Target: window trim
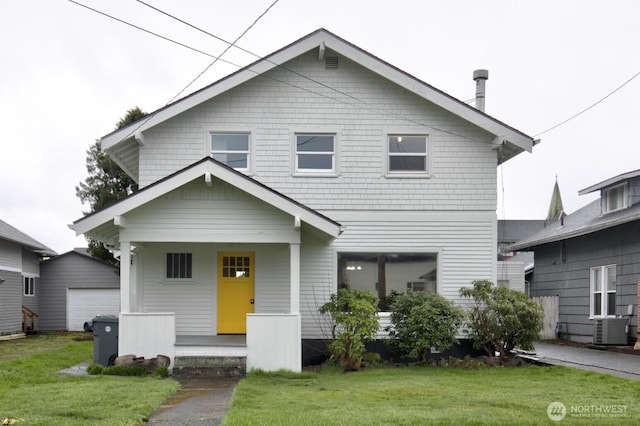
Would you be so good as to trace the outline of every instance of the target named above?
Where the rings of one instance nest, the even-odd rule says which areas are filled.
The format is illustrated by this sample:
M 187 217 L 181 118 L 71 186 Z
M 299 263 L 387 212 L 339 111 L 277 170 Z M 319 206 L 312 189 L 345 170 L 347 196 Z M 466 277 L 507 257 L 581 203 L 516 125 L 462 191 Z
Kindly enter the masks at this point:
M 163 280 L 166 282 L 194 282 L 194 255 L 192 251 L 166 251 L 164 254 L 164 265 Z M 185 260 L 190 260 L 190 265 L 184 265 L 187 269 L 191 276 L 189 277 L 168 277 L 168 259 L 169 255 L 177 255 L 183 254 L 190 256 Z
M 293 176 L 319 176 L 323 177 L 332 176 L 337 176 L 339 168 L 339 140 L 337 132 L 326 132 L 300 131 L 293 133 L 292 156 Z M 321 155 L 332 155 L 332 169 L 300 169 L 298 166 L 298 147 L 297 142 L 298 136 L 329 136 L 333 137 L 333 151 L 302 152 L 302 154 Z
M 36 294 L 36 288 L 35 290 L 36 284 L 36 277 L 31 275 L 23 275 L 22 280 L 23 296 L 30 297 L 34 297 Z M 27 289 L 27 280 L 30 280 L 29 281 L 28 290 Z
M 624 209 L 628 207 L 628 187 L 626 182 L 607 188 L 602 191 L 602 213 L 605 214 L 619 211 Z M 618 188 L 622 188 L 622 204 L 620 207 L 613 209 L 609 209 L 609 205 L 610 195 L 613 190 L 620 189 Z
M 214 158 L 214 154 L 246 154 L 246 168 L 236 168 L 223 163 L 237 171 L 244 172 L 250 172 L 252 169 L 252 161 L 253 157 L 251 153 L 253 148 L 252 132 L 248 131 L 208 131 L 208 155 L 212 158 Z M 213 137 L 216 135 L 246 135 L 248 140 L 246 151 L 226 150 L 213 150 Z
M 384 176 L 390 178 L 426 178 L 431 176 L 432 163 L 431 146 L 431 138 L 430 134 L 426 134 L 405 132 L 388 132 L 385 137 L 384 144 L 384 152 L 385 156 L 384 167 Z M 401 153 L 391 154 L 389 147 L 391 137 L 425 137 L 425 153 Z M 394 156 L 406 156 L 425 157 L 425 170 L 402 170 L 394 171 L 390 170 L 391 164 L 390 158 Z
M 609 264 L 589 268 L 589 319 L 611 318 L 615 317 L 616 306 L 614 306 L 614 314 L 602 314 L 604 312 L 608 312 L 609 308 L 608 304 L 609 294 L 613 293 L 617 296 L 617 264 Z M 598 270 L 601 274 L 602 284 L 600 292 L 600 303 L 601 313 L 595 315 L 594 296 L 596 293 L 594 282 L 594 272 Z M 609 289 L 608 283 L 606 278 L 607 274 L 607 270 L 612 267 L 616 269 L 616 279 L 613 290 Z

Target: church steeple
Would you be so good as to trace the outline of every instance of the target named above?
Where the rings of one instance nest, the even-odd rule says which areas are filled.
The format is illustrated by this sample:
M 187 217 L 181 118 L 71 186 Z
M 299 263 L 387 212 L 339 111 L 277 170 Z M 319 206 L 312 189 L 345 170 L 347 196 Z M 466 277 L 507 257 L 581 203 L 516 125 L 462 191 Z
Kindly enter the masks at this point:
M 558 219 L 565 215 L 562 201 L 558 181 L 556 174 L 556 180 L 553 191 L 549 208 L 548 215 L 546 219 L 548 221 L 553 221 Z

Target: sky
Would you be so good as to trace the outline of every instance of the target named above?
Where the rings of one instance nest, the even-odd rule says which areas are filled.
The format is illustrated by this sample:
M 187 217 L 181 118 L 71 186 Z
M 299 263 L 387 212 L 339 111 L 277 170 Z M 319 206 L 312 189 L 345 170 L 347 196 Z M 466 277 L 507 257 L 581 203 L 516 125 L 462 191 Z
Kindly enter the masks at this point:
M 500 0 L 394 0 L 325 0 L 321 1 L 279 0 L 236 44 L 262 57 L 322 27 L 427 83 L 465 102 L 475 97 L 474 69 L 488 69 L 486 113 L 540 140 L 532 153 L 522 153 L 498 168 L 499 219 L 545 219 L 554 184 L 558 180 L 566 213 L 572 213 L 597 198 L 597 194 L 578 196 L 580 190 L 617 175 L 640 168 L 640 152 L 637 128 L 640 121 L 640 76 L 634 78 L 640 71 L 640 3 L 636 0 L 597 1 L 593 0 L 546 0 L 526 1 Z M 133 106 L 149 113 L 167 104 L 214 61 L 211 57 L 192 49 L 218 57 L 227 47 L 225 43 L 156 11 L 135 0 L 76 0 L 83 4 L 193 48 L 187 48 L 126 25 L 65 0 L 1 0 L 0 9 L 0 218 L 61 254 L 87 243 L 67 227 L 90 209 L 75 196 L 75 187 L 87 177 L 86 152 L 96 140 L 115 129 L 115 123 Z M 225 40 L 235 41 L 275 0 L 144 0 L 149 4 Z M 231 64 L 218 61 L 179 96 L 184 96 L 254 61 L 256 57 L 232 48 L 222 57 Z M 595 104 L 592 108 L 553 130 L 540 134 Z

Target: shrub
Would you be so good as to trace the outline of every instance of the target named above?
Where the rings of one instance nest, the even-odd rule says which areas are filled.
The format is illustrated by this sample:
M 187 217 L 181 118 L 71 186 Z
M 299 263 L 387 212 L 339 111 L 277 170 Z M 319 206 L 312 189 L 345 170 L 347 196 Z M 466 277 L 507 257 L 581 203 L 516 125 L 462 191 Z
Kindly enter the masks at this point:
M 473 304 L 468 314 L 468 325 L 474 340 L 474 348 L 483 350 L 492 358 L 497 350 L 500 355 L 500 362 L 504 364 L 511 355 L 512 350 L 517 347 L 526 350 L 533 349 L 533 342 L 538 339 L 542 327 L 543 313 L 541 307 L 522 292 L 504 287 L 495 287 L 492 282 L 484 280 L 473 281 L 473 288 L 460 288 L 460 296 L 473 299 Z
M 356 289 L 350 292 L 345 289 L 340 289 L 337 294 L 332 294 L 329 301 L 319 308 L 320 314 L 330 314 L 332 321 L 332 339 L 328 346 L 333 358 L 338 359 L 343 370 L 357 370 L 361 367 L 362 357 L 365 352 L 365 342 L 374 340 L 379 327 L 377 312 L 378 297 L 371 292 Z
M 140 366 L 117 366 L 105 367 L 101 365 L 97 364 L 91 364 L 87 369 L 88 374 L 93 375 L 104 375 L 127 376 L 145 376 L 151 373 L 145 368 Z
M 464 312 L 439 294 L 410 291 L 402 295 L 397 296 L 391 305 L 391 320 L 392 326 L 387 327 L 389 335 L 388 345 L 401 356 L 407 358 L 416 358 L 422 363 L 426 363 L 427 355 L 432 347 L 439 351 L 444 351 L 457 342 L 456 337 L 457 332 L 462 323 Z

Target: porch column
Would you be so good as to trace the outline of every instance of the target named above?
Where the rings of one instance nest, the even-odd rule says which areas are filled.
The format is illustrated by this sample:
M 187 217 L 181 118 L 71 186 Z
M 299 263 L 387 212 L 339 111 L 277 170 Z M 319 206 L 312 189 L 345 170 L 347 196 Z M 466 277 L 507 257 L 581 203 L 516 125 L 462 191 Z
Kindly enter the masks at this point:
M 291 243 L 289 247 L 290 249 L 290 314 L 300 314 L 300 243 Z
M 123 313 L 127 313 L 131 312 L 131 305 L 130 301 L 131 297 L 131 286 L 130 282 L 131 272 L 131 243 L 127 241 L 120 241 L 120 300 L 121 298 L 120 307 L 120 311 Z

